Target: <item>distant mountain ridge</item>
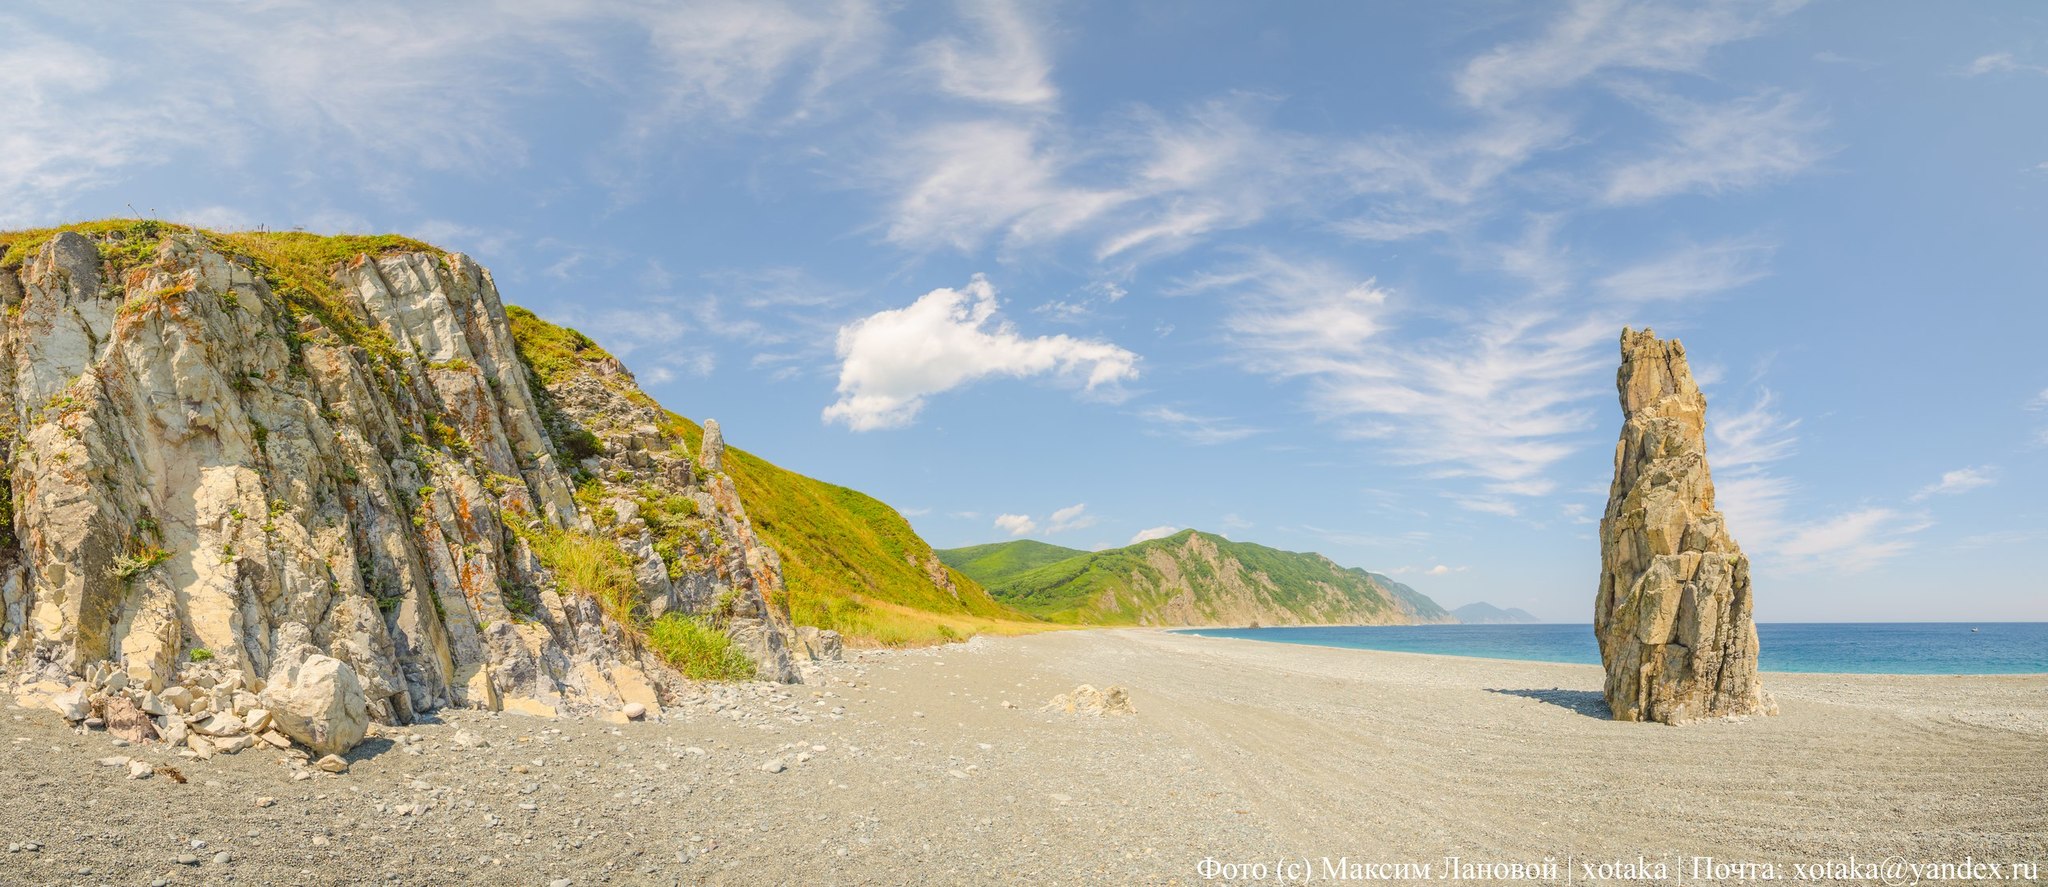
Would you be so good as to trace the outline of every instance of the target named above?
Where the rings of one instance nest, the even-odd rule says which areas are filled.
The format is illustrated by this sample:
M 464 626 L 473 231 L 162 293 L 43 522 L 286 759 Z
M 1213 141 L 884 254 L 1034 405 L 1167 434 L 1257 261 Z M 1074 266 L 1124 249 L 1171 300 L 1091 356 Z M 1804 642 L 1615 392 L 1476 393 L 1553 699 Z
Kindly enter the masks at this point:
M 1337 564 L 1320 554 L 1289 552 L 1190 529 L 1164 538 L 1097 552 L 1085 552 L 1031 540 L 988 544 L 936 551 L 943 562 L 982 585 L 999 601 L 1018 610 L 1056 623 L 1101 625 L 1201 625 L 1408 624 L 1452 622 L 1451 615 L 1425 595 L 1386 576 Z
M 1500 608 L 1485 602 L 1476 602 L 1452 609 L 1451 614 L 1460 624 L 1525 624 L 1542 623 L 1542 619 L 1519 608 Z

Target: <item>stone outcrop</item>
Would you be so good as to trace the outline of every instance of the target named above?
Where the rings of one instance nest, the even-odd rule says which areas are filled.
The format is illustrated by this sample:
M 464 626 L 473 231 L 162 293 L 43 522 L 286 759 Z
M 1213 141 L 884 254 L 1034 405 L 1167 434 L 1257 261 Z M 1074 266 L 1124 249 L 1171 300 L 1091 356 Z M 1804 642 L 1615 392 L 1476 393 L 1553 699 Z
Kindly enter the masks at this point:
M 362 741 L 368 730 L 367 700 L 354 670 L 344 662 L 313 651 L 306 646 L 274 670 L 260 699 L 274 726 L 292 739 L 321 755 L 344 753 Z
M 1624 330 L 1621 339 L 1621 363 L 1617 382 L 1625 421 L 1615 454 L 1615 474 L 1601 528 L 1602 570 L 1594 620 L 1606 676 L 1605 696 L 1614 719 L 1673 724 L 1708 718 L 1777 713 L 1775 704 L 1760 685 L 1757 670 L 1758 640 L 1753 620 L 1749 561 L 1728 533 L 1715 504 L 1705 445 L 1705 400 L 1692 378 L 1681 343 L 1657 339 L 1651 330 Z
M 320 662 L 353 713 L 352 677 L 368 720 L 397 724 L 450 705 L 550 715 L 642 704 L 654 711 L 688 687 L 640 638 L 633 623 L 672 612 L 704 621 L 738 639 L 766 679 L 792 680 L 785 619 L 769 604 L 782 592 L 778 558 L 755 537 L 729 478 L 692 469 L 690 454 L 663 414 L 608 355 L 541 373 L 529 367 L 490 274 L 466 257 L 379 237 L 310 273 L 289 263 L 299 235 L 208 235 L 142 222 L 127 230 L 56 234 L 0 261 L 0 452 L 7 464 L 0 556 L 0 652 L 17 687 L 61 688 L 111 673 L 167 739 L 202 721 L 166 699 L 212 699 L 224 685 L 249 693 Z M 584 574 L 607 580 L 601 589 L 576 585 Z

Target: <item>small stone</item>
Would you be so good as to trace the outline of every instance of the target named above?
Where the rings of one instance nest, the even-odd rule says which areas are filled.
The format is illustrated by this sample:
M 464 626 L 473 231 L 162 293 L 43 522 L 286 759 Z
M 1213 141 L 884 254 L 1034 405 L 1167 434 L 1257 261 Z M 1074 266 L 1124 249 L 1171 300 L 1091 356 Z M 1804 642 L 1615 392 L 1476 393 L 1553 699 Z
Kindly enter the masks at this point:
M 797 755 L 796 759 L 798 763 L 806 763 L 813 759 L 813 755 L 809 752 L 802 752 Z
M 231 862 L 233 858 L 231 853 L 227 851 L 222 851 L 214 855 L 213 860 L 216 864 L 227 864 Z
M 185 852 L 177 855 L 174 861 L 178 864 L 189 866 L 198 866 L 200 859 L 195 853 Z
M 330 841 L 325 835 L 315 835 L 311 842 L 314 847 L 324 847 L 329 846 Z
M 259 808 L 268 808 L 274 806 L 276 802 L 273 797 L 265 796 L 259 796 L 254 800 L 254 805 Z
M 647 710 L 644 704 L 636 702 L 632 702 L 627 704 L 623 707 L 622 712 L 628 719 L 635 720 L 640 720 L 646 717 Z
M 555 879 L 550 882 L 550 887 L 572 887 L 573 882 L 567 878 Z
M 149 778 L 153 773 L 153 767 L 146 761 L 129 761 L 128 766 L 128 779 L 142 779 Z
M 457 730 L 450 739 L 450 743 L 457 749 L 466 749 L 485 748 L 490 746 L 489 741 L 477 735 L 466 730 Z
M 349 769 L 349 762 L 338 755 L 331 754 L 321 757 L 315 764 L 321 770 L 332 773 L 343 773 Z
M 772 773 L 783 773 L 786 769 L 786 764 L 782 759 L 776 758 L 768 761 L 760 765 L 760 769 L 765 772 Z

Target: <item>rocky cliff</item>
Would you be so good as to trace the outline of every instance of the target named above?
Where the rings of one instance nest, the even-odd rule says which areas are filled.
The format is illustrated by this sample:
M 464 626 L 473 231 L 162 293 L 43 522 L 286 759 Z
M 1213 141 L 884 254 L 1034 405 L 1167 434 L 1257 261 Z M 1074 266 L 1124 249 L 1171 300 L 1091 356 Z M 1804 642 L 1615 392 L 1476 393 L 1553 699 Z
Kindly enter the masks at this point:
M 1705 400 L 1691 376 L 1682 344 L 1625 328 L 1621 338 L 1621 364 L 1617 380 L 1624 421 L 1615 456 L 1615 473 L 1601 530 L 1602 571 L 1593 621 L 1606 673 L 1605 697 L 1616 720 L 1678 723 L 1712 717 L 1775 713 L 1775 706 L 1760 685 L 1757 673 L 1758 640 L 1753 620 L 1749 562 L 1729 534 L 1716 507 L 1705 447 Z
M 633 704 L 656 707 L 681 691 L 682 671 L 794 680 L 779 558 L 755 533 L 713 434 L 696 450 L 623 368 L 581 337 L 526 316 L 520 341 L 489 273 L 465 257 L 400 238 L 324 238 L 300 234 L 212 234 L 145 222 L 109 222 L 0 238 L 0 419 L 7 472 L 5 537 L 0 539 L 0 652 L 16 682 L 94 679 L 160 692 L 202 672 L 204 686 L 262 686 L 284 664 L 320 654 L 344 663 L 360 683 L 370 718 L 399 722 L 447 705 L 552 713 Z M 528 350 L 550 362 L 528 369 Z
M 1166 538 L 1098 552 L 1078 552 L 1027 540 L 941 551 L 941 558 L 987 585 L 999 600 L 1027 613 L 1053 621 L 1078 624 L 1199 625 L 1406 624 L 1452 621 L 1448 614 L 1427 597 L 1382 575 L 1340 566 L 1319 554 L 1287 552 L 1188 529 Z

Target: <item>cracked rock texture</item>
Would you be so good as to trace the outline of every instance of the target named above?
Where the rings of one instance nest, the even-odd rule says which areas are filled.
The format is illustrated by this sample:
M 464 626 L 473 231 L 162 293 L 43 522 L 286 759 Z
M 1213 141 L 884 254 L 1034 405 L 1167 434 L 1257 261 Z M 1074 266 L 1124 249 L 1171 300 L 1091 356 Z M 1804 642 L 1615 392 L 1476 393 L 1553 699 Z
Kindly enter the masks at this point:
M 1605 697 L 1614 719 L 1674 724 L 1708 718 L 1776 714 L 1776 705 L 1758 683 L 1758 639 L 1753 619 L 1749 561 L 1729 534 L 1717 509 L 1705 451 L 1706 401 L 1692 378 L 1681 342 L 1658 340 L 1651 330 L 1623 330 L 1618 386 L 1625 421 L 1616 450 L 1614 479 L 1601 529 L 1602 570 L 1595 615 L 1595 629 L 1606 673 Z
M 11 531 L 0 537 L 0 650 L 17 680 L 70 684 L 104 661 L 142 693 L 174 689 L 192 667 L 240 675 L 251 688 L 310 653 L 339 661 L 359 682 L 369 718 L 391 724 L 448 706 L 551 714 L 673 701 L 683 680 L 646 649 L 619 613 L 695 615 L 738 640 L 765 678 L 793 681 L 785 621 L 770 605 L 782 582 L 776 556 L 756 539 L 729 478 L 691 462 L 624 368 L 609 360 L 579 365 L 543 387 L 524 360 L 490 274 L 465 256 L 401 247 L 334 265 L 323 303 L 273 265 L 244 256 L 218 237 L 178 233 L 149 240 L 60 232 L 0 271 L 0 409 Z M 569 589 L 563 568 L 536 553 L 538 540 L 567 538 L 617 547 L 638 586 L 625 611 Z M 638 505 L 667 502 L 666 543 L 656 544 Z

